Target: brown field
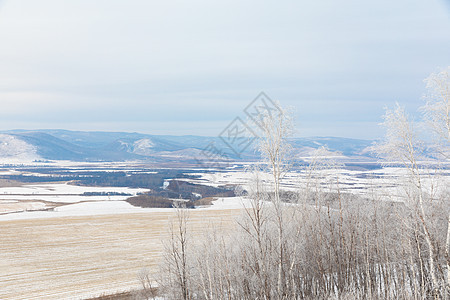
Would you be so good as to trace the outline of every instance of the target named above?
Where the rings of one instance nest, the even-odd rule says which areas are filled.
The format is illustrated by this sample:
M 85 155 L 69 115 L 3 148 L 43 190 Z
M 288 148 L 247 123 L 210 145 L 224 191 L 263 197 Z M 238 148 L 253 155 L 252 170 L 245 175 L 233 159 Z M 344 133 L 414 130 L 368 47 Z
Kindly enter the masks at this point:
M 82 217 L 55 218 L 28 220 L 0 221 L 0 299 L 82 299 L 102 294 L 127 290 L 139 287 L 138 272 L 145 267 L 156 273 L 160 262 L 163 248 L 162 240 L 169 237 L 168 224 L 174 214 L 169 212 L 151 212 L 153 213 L 123 214 Z M 230 228 L 231 221 L 241 212 L 237 210 L 200 210 L 190 212 L 190 223 L 195 237 L 202 237 L 202 232 L 212 225 L 219 227 Z

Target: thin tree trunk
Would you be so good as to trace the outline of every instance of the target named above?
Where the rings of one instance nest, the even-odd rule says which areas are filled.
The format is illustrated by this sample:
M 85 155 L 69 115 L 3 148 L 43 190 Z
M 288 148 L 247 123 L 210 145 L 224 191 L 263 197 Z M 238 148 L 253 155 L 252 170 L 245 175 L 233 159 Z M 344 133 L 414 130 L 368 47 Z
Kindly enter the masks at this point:
M 446 300 L 448 298 L 448 294 L 450 291 L 450 216 L 449 214 L 447 221 L 448 219 L 447 230 L 447 235 L 445 249 L 446 269 L 446 280 L 444 290 L 444 296 Z

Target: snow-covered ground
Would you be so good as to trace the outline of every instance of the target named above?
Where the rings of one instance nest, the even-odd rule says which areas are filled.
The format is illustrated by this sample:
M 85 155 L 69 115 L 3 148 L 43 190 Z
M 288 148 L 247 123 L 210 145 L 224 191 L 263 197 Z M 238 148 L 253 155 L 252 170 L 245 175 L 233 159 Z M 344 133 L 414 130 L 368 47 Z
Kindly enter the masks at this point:
M 74 203 L 100 201 L 109 202 L 124 200 L 139 193 L 143 193 L 148 191 L 148 189 L 120 187 L 97 187 L 77 186 L 66 183 L 48 183 L 44 184 L 34 184 L 11 187 L 4 187 L 0 188 L 0 214 L 26 212 L 37 210 L 52 209 L 61 205 Z M 128 195 L 84 195 L 83 193 L 124 193 Z
M 67 183 L 46 183 L 44 184 L 36 184 L 24 185 L 16 187 L 6 187 L 0 188 L 0 200 L 4 196 L 10 194 L 25 194 L 29 195 L 50 194 L 59 195 L 74 194 L 78 195 L 87 192 L 106 192 L 127 193 L 135 195 L 136 193 L 140 193 L 148 191 L 148 189 L 135 188 L 121 187 L 102 187 L 80 186 L 74 185 Z
M 108 193 L 106 192 L 123 193 L 134 195 L 148 191 L 144 189 L 136 189 L 121 187 L 93 187 L 77 186 L 66 183 L 48 183 L 44 184 L 32 184 L 13 187 L 6 187 L 0 188 L 0 215 L 0 220 L 78 216 L 159 211 L 172 210 L 170 209 L 147 209 L 135 207 L 124 201 L 130 196 L 117 195 L 111 196 L 104 195 L 88 196 L 82 196 L 84 192 Z M 377 197 L 377 199 L 395 201 L 402 201 L 404 190 L 399 183 L 407 179 L 407 169 L 391 167 L 367 171 L 361 170 L 335 169 L 321 171 L 318 179 L 312 179 L 306 171 L 292 172 L 288 173 L 283 180 L 282 189 L 292 191 L 298 191 L 315 180 L 325 189 L 339 189 L 344 192 L 365 196 Z M 200 184 L 214 186 L 232 185 L 234 186 L 241 185 L 246 188 L 254 175 L 241 170 L 230 170 L 206 173 L 202 172 L 193 174 L 199 178 L 178 178 L 176 179 Z M 422 179 L 423 186 L 433 188 L 433 192 L 441 191 L 450 186 L 450 170 L 439 170 L 439 174 L 423 170 Z M 198 209 L 230 209 L 241 208 L 248 205 L 248 201 L 238 197 L 231 198 L 221 198 L 213 203 L 211 207 L 201 207 Z M 262 174 L 261 178 L 270 183 L 270 174 Z M 48 211 L 33 211 L 47 209 Z
M 133 206 L 125 201 L 89 201 L 65 205 L 56 207 L 52 210 L 46 211 L 25 211 L 0 215 L 0 221 L 34 219 L 85 216 L 93 216 L 117 214 L 143 213 L 162 212 L 173 212 L 174 208 L 142 208 Z M 249 200 L 241 197 L 227 197 L 225 198 L 219 198 L 213 202 L 211 206 L 199 207 L 194 210 L 217 210 L 238 209 L 250 206 Z
M 0 196 L 0 204 L 6 201 L 16 200 L 17 201 L 28 201 L 32 200 L 35 201 L 42 201 L 55 203 L 59 204 L 66 203 L 74 203 L 88 201 L 114 201 L 123 200 L 128 198 L 132 196 L 119 195 L 107 196 L 102 195 L 94 196 L 67 195 L 46 195 L 32 194 L 14 195 L 10 195 L 4 194 Z

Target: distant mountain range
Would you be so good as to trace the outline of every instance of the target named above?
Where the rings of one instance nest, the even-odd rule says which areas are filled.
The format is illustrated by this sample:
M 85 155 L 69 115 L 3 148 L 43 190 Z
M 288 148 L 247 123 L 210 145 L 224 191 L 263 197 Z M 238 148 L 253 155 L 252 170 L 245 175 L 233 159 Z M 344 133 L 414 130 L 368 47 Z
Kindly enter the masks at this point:
M 232 159 L 257 159 L 259 155 L 255 149 L 256 145 L 244 140 L 241 145 L 248 145 L 244 151 L 233 149 L 218 137 L 188 136 L 153 135 L 136 133 L 118 132 L 98 132 L 55 130 L 12 130 L 0 132 L 0 158 L 2 162 L 8 161 L 59 160 L 82 161 L 121 161 L 140 160 L 144 161 L 185 160 L 201 159 L 218 155 Z M 290 141 L 294 149 L 294 154 L 299 157 L 310 156 L 314 150 L 322 146 L 326 147 L 331 155 L 363 160 L 371 158 L 369 148 L 374 142 L 370 140 L 366 140 L 332 137 L 310 137 L 306 138 L 294 138 Z

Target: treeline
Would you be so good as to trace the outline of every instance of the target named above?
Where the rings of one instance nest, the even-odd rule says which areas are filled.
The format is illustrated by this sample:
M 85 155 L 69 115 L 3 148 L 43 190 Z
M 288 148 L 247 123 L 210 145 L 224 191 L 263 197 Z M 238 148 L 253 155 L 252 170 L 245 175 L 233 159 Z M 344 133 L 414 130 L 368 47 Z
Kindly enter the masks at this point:
M 174 201 L 166 197 L 156 195 L 148 194 L 140 194 L 142 195 L 135 196 L 128 199 L 126 201 L 134 206 L 145 208 L 174 208 Z M 194 202 L 190 200 L 182 201 L 183 207 L 188 208 L 194 208 L 195 206 Z M 179 202 L 181 201 L 176 201 Z
M 167 193 L 168 197 L 178 196 L 175 198 L 179 198 L 195 200 L 196 198 L 215 197 L 231 197 L 235 196 L 234 186 L 224 187 L 217 187 L 192 183 L 185 181 L 173 179 L 174 180 L 170 180 L 169 184 L 166 189 L 161 193 Z
M 174 199 L 176 199 L 175 204 L 179 204 L 181 203 L 187 208 L 193 208 L 200 205 L 210 204 L 212 198 L 221 197 L 230 197 L 235 196 L 234 187 L 215 187 L 191 183 L 189 182 L 172 179 L 165 189 L 161 188 L 127 199 L 127 202 L 135 206 L 147 208 L 153 207 L 154 208 L 169 208 L 174 207 Z
M 47 182 L 65 182 L 70 181 L 74 184 L 86 186 L 117 187 L 144 188 L 155 189 L 162 187 L 164 180 L 176 178 L 195 178 L 197 177 L 185 173 L 189 171 L 159 169 L 154 173 L 115 171 L 110 172 L 102 171 L 83 171 L 71 172 L 55 168 L 47 169 L 38 168 L 36 169 L 24 169 L 24 171 L 41 173 L 41 175 L 4 175 L 0 176 L 0 179 L 8 180 L 12 180 L 20 182 L 32 183 Z
M 312 195 L 305 190 L 299 192 L 297 205 L 273 205 L 271 194 L 260 192 L 250 195 L 254 200 L 230 235 L 224 235 L 211 229 L 202 242 L 196 242 L 190 234 L 187 212 L 179 211 L 180 216 L 174 230 L 178 234 L 168 243 L 159 284 L 161 293 L 169 299 L 409 299 L 444 298 L 445 286 L 434 286 L 430 277 L 431 267 L 428 261 L 429 250 L 422 231 L 420 221 L 405 204 L 356 197 L 335 191 L 333 197 L 329 192 Z M 435 250 L 433 254 L 437 282 L 445 282 L 445 230 L 447 221 L 448 203 L 441 199 L 428 207 L 426 217 L 434 225 L 428 227 Z
M 2 178 L 5 179 L 29 183 L 52 182 L 63 182 L 70 181 L 77 185 L 90 186 L 113 187 L 149 188 L 159 188 L 167 178 L 171 178 L 169 174 L 129 174 L 126 172 L 93 172 L 88 174 L 73 174 L 69 175 L 63 174 L 57 174 L 41 175 L 37 176 L 33 175 L 3 175 Z
M 84 193 L 80 195 L 84 196 L 132 196 L 132 194 L 123 192 L 84 192 Z
M 115 186 L 116 187 L 145 188 L 156 188 L 161 187 L 166 177 L 162 174 L 128 174 L 125 172 L 113 172 L 109 173 L 105 172 L 95 176 L 90 177 L 78 178 L 76 179 L 75 183 L 79 185 L 92 186 L 111 187 Z

